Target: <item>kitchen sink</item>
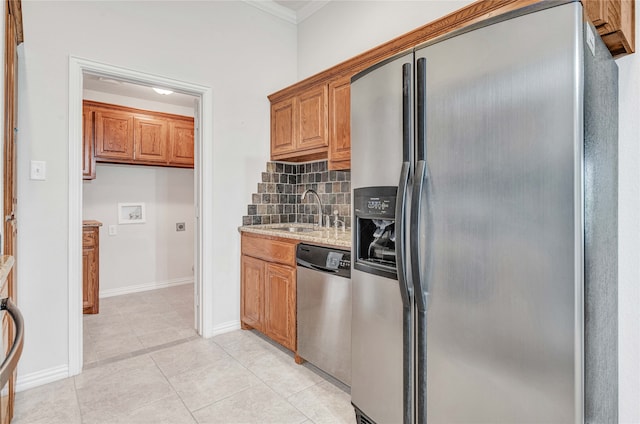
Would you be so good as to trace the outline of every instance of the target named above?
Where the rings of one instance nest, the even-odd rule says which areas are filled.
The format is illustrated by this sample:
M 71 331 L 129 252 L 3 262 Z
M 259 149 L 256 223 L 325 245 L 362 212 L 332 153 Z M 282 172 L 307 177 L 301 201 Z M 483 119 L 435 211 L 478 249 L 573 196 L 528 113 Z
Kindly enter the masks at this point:
M 270 228 L 273 230 L 291 232 L 312 232 L 316 230 L 313 228 L 307 227 L 303 227 L 283 226 L 279 226 L 281 227 L 276 227 Z

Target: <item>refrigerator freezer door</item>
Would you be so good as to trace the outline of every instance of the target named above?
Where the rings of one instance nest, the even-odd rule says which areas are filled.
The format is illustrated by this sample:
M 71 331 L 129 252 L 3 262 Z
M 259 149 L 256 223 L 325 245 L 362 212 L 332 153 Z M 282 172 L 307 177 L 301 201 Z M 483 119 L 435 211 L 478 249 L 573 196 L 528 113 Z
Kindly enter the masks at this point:
M 580 3 L 571 3 L 515 18 L 459 35 L 416 51 L 416 59 L 427 58 L 427 155 L 432 191 L 429 196 L 432 222 L 421 235 L 421 258 L 430 257 L 431 267 L 422 271 L 430 293 L 427 314 L 427 417 L 429 423 L 582 423 L 582 189 L 582 11 Z
M 409 394 L 411 375 L 404 377 L 403 356 L 403 317 L 410 313 L 409 306 L 403 307 L 400 284 L 397 280 L 352 269 L 352 374 L 351 387 L 352 403 L 377 424 L 402 423 L 411 413 L 403 414 L 403 393 Z M 351 124 L 352 154 L 351 183 L 353 189 L 378 186 L 399 186 L 403 158 L 403 73 L 404 65 L 413 63 L 413 52 L 385 63 L 353 81 L 351 87 Z
M 352 158 L 357 162 L 351 166 L 351 179 L 353 188 L 384 186 L 397 186 L 400 178 L 401 167 L 403 160 L 403 64 L 413 64 L 413 52 L 374 68 L 351 82 L 351 124 Z

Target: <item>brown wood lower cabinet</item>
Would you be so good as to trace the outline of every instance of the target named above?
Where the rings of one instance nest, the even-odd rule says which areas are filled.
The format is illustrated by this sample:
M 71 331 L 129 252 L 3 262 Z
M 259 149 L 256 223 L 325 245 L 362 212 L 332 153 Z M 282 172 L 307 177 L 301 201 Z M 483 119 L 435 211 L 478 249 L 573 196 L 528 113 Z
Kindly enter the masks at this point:
M 296 284 L 295 253 L 297 242 L 292 240 L 261 236 L 253 234 L 242 233 L 241 281 L 241 321 L 243 329 L 256 329 L 287 348 L 295 352 L 297 347 L 296 332 Z
M 99 228 L 102 224 L 96 221 L 86 221 L 83 225 L 83 254 L 82 258 L 83 264 L 83 314 L 95 314 L 99 313 Z

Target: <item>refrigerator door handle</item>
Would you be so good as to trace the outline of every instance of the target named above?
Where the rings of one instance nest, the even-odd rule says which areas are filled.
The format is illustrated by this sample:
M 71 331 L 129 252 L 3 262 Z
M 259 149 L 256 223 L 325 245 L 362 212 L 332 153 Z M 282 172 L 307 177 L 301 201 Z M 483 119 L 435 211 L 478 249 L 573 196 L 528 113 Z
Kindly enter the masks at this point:
M 410 242 L 412 279 L 416 306 L 416 376 L 416 401 L 415 424 L 427 424 L 427 327 L 428 275 L 423 275 L 421 263 L 425 262 L 429 265 L 430 252 L 421 252 L 421 246 L 431 246 L 430 240 L 430 228 L 422 228 L 422 220 L 426 217 L 428 227 L 430 227 L 431 214 L 429 201 L 430 193 L 430 181 L 426 153 L 426 58 L 419 58 L 417 62 L 416 79 L 417 103 L 416 156 L 417 160 L 413 183 L 413 187 L 410 226 Z
M 407 195 L 409 191 L 411 166 L 410 161 L 412 138 L 412 109 L 411 88 L 412 68 L 411 64 L 407 63 L 403 65 L 403 132 L 402 139 L 403 158 L 396 202 L 395 220 L 396 238 L 396 258 L 398 279 L 401 291 L 403 306 L 407 308 L 411 306 L 411 301 L 413 285 L 408 277 L 406 262 L 406 235 L 407 201 L 408 203 Z
M 410 237 L 410 243 L 412 279 L 418 309 L 426 311 L 427 306 L 428 286 L 425 275 L 422 275 L 420 263 L 428 256 L 430 252 L 420 252 L 421 240 L 428 236 L 428 228 L 421 228 L 421 218 L 424 214 L 429 222 L 430 218 L 428 199 L 430 193 L 426 146 L 426 58 L 417 59 L 416 85 L 417 97 L 417 129 L 416 157 L 417 161 L 413 181 L 413 187 L 410 224 L 410 233 L 415 236 Z M 423 204 L 427 210 L 423 210 Z
M 411 87 L 412 75 L 412 64 L 407 63 L 402 66 L 403 80 L 403 129 L 402 140 L 403 158 L 396 202 L 395 220 L 396 232 L 396 254 L 397 272 L 403 307 L 403 424 L 412 424 L 413 406 L 413 366 L 412 309 L 413 285 L 409 277 L 406 262 L 406 227 L 408 195 L 410 190 L 411 152 L 413 138 L 412 117 L 412 91 Z

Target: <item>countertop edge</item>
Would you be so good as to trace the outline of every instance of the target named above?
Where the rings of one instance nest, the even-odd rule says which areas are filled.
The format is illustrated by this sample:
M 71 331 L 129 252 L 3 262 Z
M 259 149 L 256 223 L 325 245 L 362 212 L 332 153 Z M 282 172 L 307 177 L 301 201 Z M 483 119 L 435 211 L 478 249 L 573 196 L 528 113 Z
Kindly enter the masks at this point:
M 101 222 L 94 220 L 83 220 L 83 227 L 99 227 L 103 225 Z
M 351 234 L 350 230 L 345 231 L 332 229 L 323 229 L 306 233 L 299 233 L 282 231 L 272 229 L 275 227 L 281 227 L 288 224 L 267 224 L 265 225 L 247 225 L 237 227 L 240 233 L 244 232 L 276 237 L 296 240 L 302 242 L 338 248 L 345 250 L 351 248 Z M 305 227 L 309 225 L 297 224 L 289 224 L 287 225 L 298 227 Z
M 0 257 L 0 285 L 4 285 L 8 277 L 15 262 L 14 256 L 2 255 Z

